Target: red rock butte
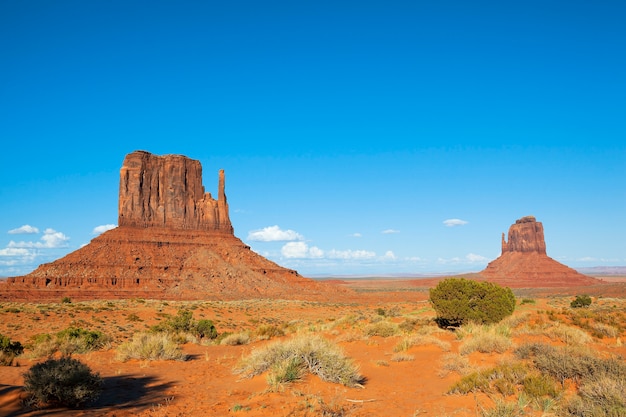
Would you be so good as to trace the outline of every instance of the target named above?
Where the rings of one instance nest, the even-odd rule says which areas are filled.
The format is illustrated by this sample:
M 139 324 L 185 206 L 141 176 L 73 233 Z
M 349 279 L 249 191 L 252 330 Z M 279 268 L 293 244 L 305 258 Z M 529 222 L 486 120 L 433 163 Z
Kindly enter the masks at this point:
M 219 171 L 217 200 L 203 190 L 201 162 L 181 155 L 158 156 L 144 151 L 136 151 L 127 155 L 120 172 L 118 227 L 95 238 L 87 245 L 51 263 L 41 265 L 33 272 L 24 276 L 8 278 L 0 293 L 0 300 L 57 300 L 64 295 L 76 299 L 145 297 L 167 299 L 234 299 L 245 298 L 328 299 L 338 292 L 337 288 L 302 277 L 295 271 L 284 268 L 255 253 L 235 235 L 231 224 L 225 190 L 225 177 L 223 169 Z
M 584 286 L 600 284 L 599 280 L 579 273 L 547 256 L 543 225 L 532 216 L 526 216 L 516 221 L 508 230 L 508 243 L 502 233 L 502 254 L 488 265 L 480 274 L 484 279 L 506 286 L 514 288 L 554 287 L 565 287 Z

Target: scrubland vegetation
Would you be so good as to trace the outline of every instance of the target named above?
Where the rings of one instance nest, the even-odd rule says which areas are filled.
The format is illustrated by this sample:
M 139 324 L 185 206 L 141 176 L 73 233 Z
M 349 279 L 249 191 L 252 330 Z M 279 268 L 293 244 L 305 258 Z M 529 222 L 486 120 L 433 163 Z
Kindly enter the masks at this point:
M 422 377 L 420 370 L 411 368 L 427 354 L 436 379 L 447 381 L 440 390 L 441 402 L 456 401 L 474 405 L 466 415 L 497 416 L 617 417 L 626 415 L 626 367 L 622 339 L 626 330 L 626 303 L 619 299 L 594 299 L 583 307 L 573 306 L 574 297 L 555 297 L 548 299 L 512 298 L 508 291 L 490 287 L 488 299 L 502 301 L 498 308 L 488 302 L 489 315 L 460 306 L 437 307 L 437 294 L 429 301 L 380 305 L 304 303 L 256 300 L 232 302 L 169 302 L 137 299 L 133 300 L 39 304 L 3 303 L 0 307 L 0 365 L 22 369 L 28 407 L 62 406 L 83 408 L 96 401 L 103 387 L 102 377 L 91 369 L 99 352 L 111 353 L 109 368 L 117 363 L 140 369 L 152 362 L 195 361 L 194 368 L 225 366 L 235 382 L 263 377 L 267 392 L 303 400 L 292 402 L 293 415 L 365 415 L 386 398 L 369 398 L 369 388 L 381 384 L 392 390 L 406 389 L 396 383 Z M 303 394 L 312 377 L 361 397 L 356 401 L 344 394 L 333 397 L 313 393 Z M 250 396 L 237 399 L 227 409 L 240 415 L 256 410 Z M 445 417 L 451 412 L 431 409 L 429 415 Z M 428 380 L 412 389 L 428 389 Z M 202 349 L 206 357 L 189 355 Z M 498 320 L 484 319 L 496 311 Z M 299 316 L 288 312 L 301 308 Z M 455 315 L 442 317 L 453 309 Z

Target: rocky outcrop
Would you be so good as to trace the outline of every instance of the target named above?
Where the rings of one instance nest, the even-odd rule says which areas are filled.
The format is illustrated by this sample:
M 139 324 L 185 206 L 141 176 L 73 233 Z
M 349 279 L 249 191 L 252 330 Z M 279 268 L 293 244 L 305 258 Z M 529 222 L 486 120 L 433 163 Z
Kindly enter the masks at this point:
M 126 156 L 120 174 L 118 226 L 147 227 L 157 227 L 175 229 L 214 230 L 233 234 L 233 230 L 229 217 L 225 191 L 225 178 L 223 169 L 219 173 L 218 196 L 216 201 L 210 193 L 205 193 L 202 183 L 202 168 L 200 162 L 181 155 L 157 156 L 144 151 L 136 151 Z
M 487 265 L 486 269 L 480 272 L 481 277 L 505 286 L 517 288 L 540 287 L 564 287 L 594 285 L 600 283 L 601 281 L 579 273 L 547 256 L 543 225 L 532 216 L 526 216 L 516 221 L 508 230 L 508 243 L 502 233 L 502 255 Z
M 509 252 L 534 252 L 542 254 L 546 254 L 546 247 L 544 237 L 544 232 L 542 223 L 536 221 L 535 217 L 531 216 L 526 216 L 516 221 L 516 223 L 510 226 L 508 233 L 508 243 L 504 238 L 504 232 L 502 235 L 502 253 Z
M 225 190 L 224 172 L 220 170 L 217 200 L 203 190 L 201 162 L 179 155 L 156 156 L 142 150 L 126 155 L 120 173 L 119 210 L 119 226 L 95 238 L 87 245 L 51 263 L 43 264 L 26 276 L 8 278 L 0 290 L 0 300 L 59 300 L 63 295 L 76 299 L 147 297 L 161 299 L 208 299 L 219 300 L 249 298 L 332 299 L 345 291 L 302 277 L 295 271 L 284 268 L 255 253 L 234 235 L 228 212 Z

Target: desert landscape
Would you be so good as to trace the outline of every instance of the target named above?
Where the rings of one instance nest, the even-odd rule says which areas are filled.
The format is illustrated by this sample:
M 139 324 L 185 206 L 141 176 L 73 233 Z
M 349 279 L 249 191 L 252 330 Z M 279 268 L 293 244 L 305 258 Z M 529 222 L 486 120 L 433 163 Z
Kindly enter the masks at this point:
M 22 277 L 12 277 L 0 283 L 0 333 L 4 336 L 0 386 L 0 414 L 8 416 L 66 415 L 75 416 L 419 416 L 621 416 L 625 411 L 626 349 L 622 341 L 626 327 L 626 279 L 618 274 L 593 277 L 576 272 L 547 256 L 542 224 L 530 215 L 517 220 L 502 239 L 502 254 L 483 271 L 460 277 L 513 289 L 515 311 L 497 323 L 468 322 L 456 328 L 441 326 L 429 292 L 448 277 L 411 278 L 307 279 L 256 254 L 235 236 L 228 215 L 224 172 L 220 172 L 217 200 L 203 190 L 200 163 L 180 155 L 157 156 L 140 150 L 126 156 L 120 173 L 119 226 L 99 236 L 89 244 Z M 76 358 L 101 378 L 100 395 L 72 406 L 35 401 L 26 388 L 28 372 L 47 359 Z M 16 341 L 24 348 L 17 355 L 10 352 Z

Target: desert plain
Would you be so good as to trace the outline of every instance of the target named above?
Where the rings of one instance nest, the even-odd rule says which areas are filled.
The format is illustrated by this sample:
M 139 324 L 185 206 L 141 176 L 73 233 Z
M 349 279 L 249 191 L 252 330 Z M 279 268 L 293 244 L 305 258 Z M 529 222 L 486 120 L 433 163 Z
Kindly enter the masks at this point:
M 435 313 L 429 301 L 429 290 L 439 279 L 327 279 L 326 284 L 338 287 L 338 296 L 329 301 L 315 300 L 248 299 L 226 301 L 133 299 L 89 300 L 59 300 L 52 302 L 7 301 L 0 304 L 0 333 L 27 347 L 11 366 L 0 367 L 0 415 L 7 416 L 259 416 L 468 416 L 497 415 L 497 409 L 516 408 L 520 416 L 554 416 L 577 390 L 576 380 L 565 380 L 554 395 L 534 398 L 518 387 L 502 392 L 495 388 L 464 393 L 454 392 L 453 387 L 469 374 L 522 362 L 516 355 L 516 349 L 531 342 L 589 351 L 600 358 L 623 358 L 626 352 L 623 342 L 626 325 L 625 277 L 600 277 L 603 283 L 592 287 L 560 288 L 514 288 L 517 303 L 514 314 L 498 325 L 507 342 L 483 352 L 467 346 L 480 332 L 472 327 L 453 330 L 441 329 L 434 322 Z M 44 333 L 53 334 L 69 327 L 76 327 L 101 332 L 109 338 L 107 344 L 96 350 L 72 355 L 103 377 L 103 390 L 98 400 L 78 408 L 25 406 L 24 375 L 32 365 L 45 359 L 37 356 L 32 343 L 34 336 Z M 352 387 L 325 381 L 310 373 L 305 373 L 295 380 L 278 384 L 269 382 L 271 370 L 249 378 L 236 371 L 241 361 L 255 351 L 297 337 L 322 337 L 340 348 L 362 375 L 362 383 Z M 140 333 L 176 315 L 180 310 L 191 311 L 195 320 L 208 319 L 214 323 L 219 336 L 208 341 L 189 337 L 180 344 L 185 360 L 119 360 L 118 347 Z M 570 304 L 576 294 L 591 294 L 592 303 L 587 309 L 573 309 Z

